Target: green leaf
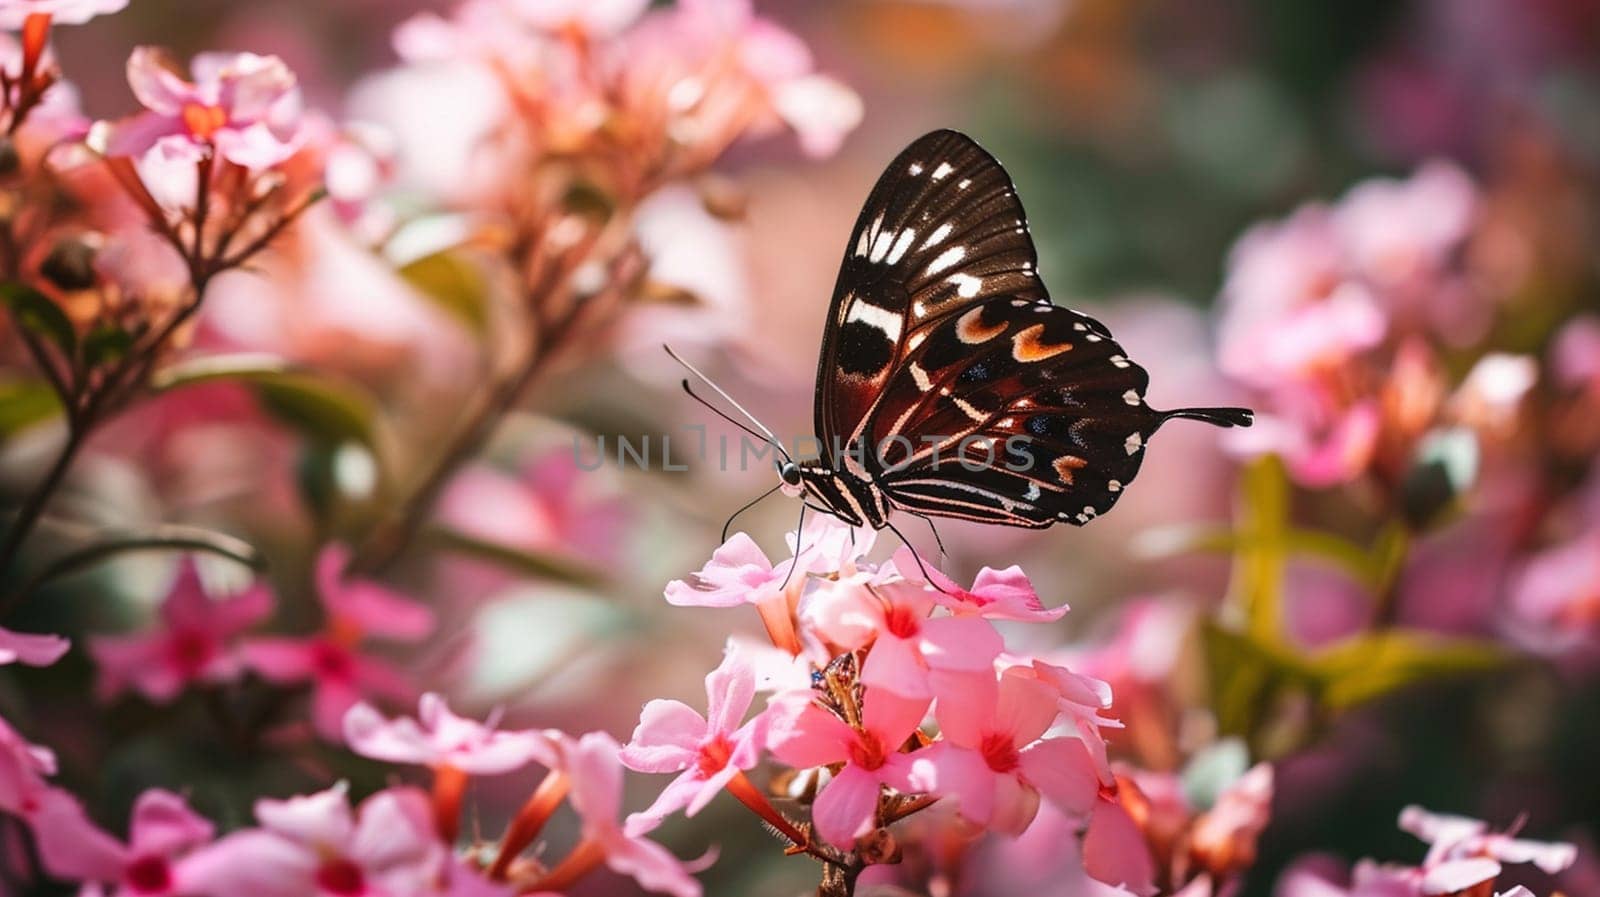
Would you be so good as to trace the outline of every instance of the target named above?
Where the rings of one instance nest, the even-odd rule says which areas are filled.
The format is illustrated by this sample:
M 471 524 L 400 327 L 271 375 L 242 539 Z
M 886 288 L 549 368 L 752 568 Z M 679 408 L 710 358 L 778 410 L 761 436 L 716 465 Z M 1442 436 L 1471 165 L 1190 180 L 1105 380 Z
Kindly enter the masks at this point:
M 1280 697 L 1287 692 L 1308 690 L 1316 682 L 1307 668 L 1297 657 L 1247 634 L 1231 630 L 1208 620 L 1200 628 L 1206 663 L 1212 708 L 1220 734 L 1252 737 L 1265 722 L 1264 717 L 1280 703 Z
M 1287 535 L 1290 529 L 1288 479 L 1278 458 L 1267 456 L 1253 463 L 1244 470 L 1241 480 L 1237 534 L 1239 549 L 1235 556 L 1233 579 L 1230 585 L 1230 603 L 1241 612 L 1249 632 L 1258 643 L 1273 644 L 1282 638 L 1282 591 L 1289 550 Z
M 93 368 L 120 360 L 133 348 L 134 341 L 132 335 L 118 325 L 111 323 L 103 323 L 89 332 L 83 342 L 83 356 L 86 367 Z
M 1508 658 L 1503 649 L 1489 642 L 1463 639 L 1447 639 L 1428 633 L 1391 629 L 1350 638 L 1321 652 L 1310 662 L 1309 671 L 1318 683 L 1320 700 L 1324 706 L 1336 710 L 1349 708 L 1410 685 L 1426 680 L 1489 670 L 1504 664 Z
M 380 458 L 377 417 L 372 399 L 361 389 L 353 384 L 299 368 L 280 358 L 255 354 L 239 354 L 191 359 L 165 368 L 152 378 L 152 388 L 162 391 L 209 382 L 238 382 L 250 386 L 266 410 L 315 439 L 334 446 L 347 442 L 359 442 Z
M 0 383 L 0 440 L 13 435 L 29 427 L 51 419 L 60 414 L 62 409 L 58 396 L 48 383 L 41 380 L 3 379 Z
M 402 266 L 398 272 L 406 281 L 443 310 L 462 323 L 476 336 L 483 337 L 489 330 L 488 288 L 482 271 L 458 252 L 445 250 L 420 257 Z
M 478 538 L 456 530 L 437 527 L 426 530 L 425 539 L 439 549 L 493 563 L 509 571 L 544 579 L 585 587 L 596 587 L 604 582 L 603 574 L 578 561 L 555 553 L 522 549 Z
M 11 311 L 20 326 L 33 333 L 47 338 L 70 357 L 73 353 L 77 340 L 76 331 L 70 320 L 58 305 L 47 296 L 37 290 L 19 283 L 11 282 L 0 284 L 0 298 Z

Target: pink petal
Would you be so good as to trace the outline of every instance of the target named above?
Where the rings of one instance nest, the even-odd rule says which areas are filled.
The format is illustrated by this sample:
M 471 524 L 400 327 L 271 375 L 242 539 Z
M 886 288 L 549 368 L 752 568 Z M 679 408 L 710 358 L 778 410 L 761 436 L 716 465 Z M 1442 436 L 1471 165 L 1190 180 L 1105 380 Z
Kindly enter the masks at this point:
M 1075 738 L 1064 737 L 1047 739 L 1024 749 L 1020 756 L 1022 775 L 1035 787 L 1062 810 L 1072 814 L 1086 813 L 1093 808 L 1099 786 L 1099 779 L 1093 758 L 1083 743 Z
M 999 679 L 997 704 L 994 709 L 994 730 L 1011 734 L 1015 745 L 1019 748 L 1040 738 L 1059 716 L 1058 692 L 1045 683 L 1029 675 L 1009 671 Z
M 126 859 L 126 847 L 93 824 L 76 798 L 62 789 L 51 788 L 35 797 L 36 808 L 24 815 L 34 833 L 37 851 L 43 868 L 54 876 L 71 880 L 89 880 L 111 881 L 119 878 Z
M 570 802 L 583 821 L 585 832 L 608 831 L 615 828 L 622 801 L 623 772 L 618 757 L 621 748 L 611 736 L 602 732 L 590 732 L 575 740 L 569 739 L 565 742 L 563 753 L 566 768 L 571 780 Z
M 605 846 L 606 865 L 614 871 L 631 877 L 643 888 L 650 891 L 669 894 L 675 897 L 701 897 L 702 890 L 698 882 L 689 875 L 680 861 L 660 845 L 645 839 L 622 836 L 608 841 Z
M 358 580 L 345 580 L 343 571 L 349 559 L 349 549 L 341 545 L 328 545 L 319 555 L 316 567 L 316 582 L 324 604 L 330 613 L 359 625 L 363 630 L 374 635 L 401 641 L 414 641 L 425 637 L 433 631 L 435 620 L 432 610 L 375 583 Z
M 350 683 L 344 680 L 324 678 L 316 682 L 312 692 L 311 713 L 312 722 L 319 735 L 330 741 L 338 741 L 342 733 L 343 720 L 348 711 L 361 700 L 362 694 Z
M 978 748 L 986 730 L 994 728 L 993 718 L 998 702 L 998 684 L 993 672 L 971 673 L 937 671 L 929 677 L 937 699 L 934 710 L 943 738 L 968 748 Z
M 707 722 L 695 711 L 678 700 L 656 699 L 648 702 L 642 710 L 640 720 L 628 745 L 622 749 L 620 756 L 623 765 L 640 772 L 653 773 L 677 772 L 694 763 L 698 755 L 698 747 L 707 735 Z
M 896 638 L 884 633 L 875 641 L 861 671 L 861 681 L 869 687 L 890 692 L 907 699 L 931 699 L 932 695 L 928 680 L 928 670 L 914 640 Z
M 706 781 L 696 768 L 690 767 L 666 786 L 647 809 L 630 815 L 625 826 L 625 831 L 631 835 L 639 835 L 654 829 L 668 816 L 686 807 L 697 797 Z
M 1421 882 L 1421 894 L 1426 895 L 1443 895 L 1457 893 L 1494 879 L 1500 874 L 1502 868 L 1499 862 L 1485 857 L 1470 858 L 1448 861 L 1425 871 Z
M 731 779 L 741 771 L 738 767 L 730 763 L 703 780 L 686 809 L 686 816 L 693 816 L 700 812 L 707 804 L 723 790 Z
M 267 680 L 277 683 L 291 683 L 308 680 L 313 677 L 316 667 L 313 644 L 310 640 L 281 637 L 263 637 L 247 640 L 241 644 L 240 653 L 246 665 Z
M 1017 776 L 1001 774 L 994 777 L 994 809 L 989 822 L 990 828 L 997 832 L 1014 836 L 1022 834 L 1037 816 L 1040 805 L 1040 796 L 1038 791 L 1019 780 Z
M 177 877 L 184 883 L 186 893 L 209 894 L 248 894 L 254 897 L 303 897 L 317 892 L 315 874 L 322 861 L 316 850 L 304 843 L 263 830 L 251 829 L 233 833 L 189 856 L 180 864 Z
M 707 676 L 705 683 L 708 701 L 706 723 L 708 731 L 728 734 L 740 726 L 755 694 L 754 670 L 745 658 L 736 651 L 727 654 L 721 664 Z
M 148 109 L 166 116 L 178 116 L 186 103 L 197 97 L 192 86 L 168 67 L 168 57 L 161 49 L 149 46 L 135 47 L 129 57 L 126 66 L 127 79 L 137 100 Z
M 1114 801 L 1100 799 L 1095 802 L 1084 839 L 1082 852 L 1085 870 L 1092 878 L 1110 885 L 1119 885 L 1139 894 L 1154 894 L 1155 864 L 1141 831 L 1124 809 Z
M 961 816 L 979 825 L 987 825 L 994 809 L 996 775 L 978 752 L 947 742 L 940 742 L 913 755 L 911 777 L 913 786 L 918 790 L 953 799 Z
M 424 764 L 433 762 L 439 755 L 427 736 L 413 719 L 404 718 L 388 721 L 370 704 L 359 702 L 350 708 L 343 717 L 342 728 L 345 742 L 355 753 L 371 758 L 391 762 Z
M 255 803 L 255 814 L 263 827 L 278 835 L 308 847 L 342 853 L 354 830 L 354 821 L 350 810 L 346 788 L 341 785 L 309 795 L 295 796 L 285 800 L 261 799 Z
M 170 665 L 166 656 L 165 636 L 158 634 L 136 634 L 124 636 L 92 636 L 89 642 L 89 651 L 99 668 L 97 692 L 102 700 L 107 700 L 134 686 L 154 703 L 168 703 L 180 692 L 183 684 L 182 678 Z
M 774 697 L 771 707 L 773 715 L 769 737 L 769 749 L 780 761 L 795 767 L 808 768 L 830 764 L 846 759 L 850 745 L 856 744 L 856 734 L 850 727 L 828 712 L 812 704 L 808 691 Z
M 880 788 L 878 779 L 853 763 L 844 767 L 824 788 L 813 805 L 812 816 L 817 833 L 831 844 L 842 849 L 851 848 L 855 839 L 872 830 Z
M 264 123 L 256 123 L 243 128 L 226 128 L 217 132 L 213 138 L 219 154 L 224 158 L 247 169 L 258 171 L 276 166 L 288 160 L 299 148 L 299 142 L 283 139 Z
M 391 787 L 369 797 L 361 805 L 348 850 L 349 857 L 368 869 L 392 869 L 406 865 L 423 866 L 430 873 L 446 855 L 446 849 L 435 833 L 428 795 L 414 787 Z
M 155 112 L 145 112 L 112 123 L 103 152 L 110 158 L 124 157 L 138 159 L 143 157 L 163 140 L 185 134 L 181 119 Z
M 180 795 L 161 789 L 151 789 L 144 792 L 135 803 L 130 824 L 130 847 L 134 852 L 172 857 L 211 841 L 216 831 L 212 823 L 195 813 Z
M 20 633 L 0 628 L 0 666 L 18 661 L 31 666 L 46 666 L 52 664 L 65 654 L 70 647 L 69 640 L 54 634 L 36 634 Z
M 971 617 L 940 617 L 925 621 L 922 626 L 921 652 L 931 668 L 962 671 L 990 671 L 1004 647 L 1003 638 L 987 620 Z
M 229 638 L 250 628 L 270 616 L 275 604 L 275 597 L 269 585 L 264 581 L 259 581 L 229 599 L 214 603 L 211 609 L 212 628 L 220 637 Z
M 906 699 L 889 692 L 869 692 L 863 716 L 863 722 L 867 730 L 875 734 L 884 745 L 897 746 L 904 741 L 918 728 L 925 717 L 930 703 L 928 699 Z

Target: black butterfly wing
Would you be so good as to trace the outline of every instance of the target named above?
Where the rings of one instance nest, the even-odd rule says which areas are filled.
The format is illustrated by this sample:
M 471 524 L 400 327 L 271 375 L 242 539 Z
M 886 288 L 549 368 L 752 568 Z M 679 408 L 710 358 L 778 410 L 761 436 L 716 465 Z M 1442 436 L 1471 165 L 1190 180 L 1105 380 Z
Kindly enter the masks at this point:
M 868 428 L 880 465 L 872 474 L 895 507 L 914 512 L 1026 527 L 1043 527 L 1062 521 L 1082 525 L 1110 508 L 1139 470 L 1146 441 L 1168 416 L 1143 403 L 1148 378 L 1096 320 L 1063 307 L 997 297 L 941 322 L 906 359 L 903 368 L 891 377 Z
M 829 310 L 818 370 L 814 430 L 823 442 L 824 453 L 851 450 L 894 374 L 903 369 L 904 358 L 942 321 L 967 308 L 1000 295 L 1039 304 L 1050 301 L 1036 270 L 1036 255 L 1013 184 L 999 163 L 966 135 L 947 130 L 930 133 L 913 142 L 890 163 L 873 188 L 852 231 Z

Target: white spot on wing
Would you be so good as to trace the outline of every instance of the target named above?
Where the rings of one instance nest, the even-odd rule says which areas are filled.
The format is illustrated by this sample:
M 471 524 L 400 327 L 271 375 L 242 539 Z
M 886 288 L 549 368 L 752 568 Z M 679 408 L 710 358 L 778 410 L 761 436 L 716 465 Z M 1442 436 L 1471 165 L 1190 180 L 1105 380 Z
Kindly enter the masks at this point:
M 873 244 L 871 254 L 870 261 L 874 263 L 881 262 L 885 257 L 889 249 L 894 236 L 893 232 L 885 231 L 878 234 Z
M 886 257 L 887 263 L 891 265 L 898 264 L 909 248 L 916 235 L 915 230 L 908 227 L 903 230 Z
M 970 186 L 971 180 L 969 179 L 962 179 L 958 184 L 958 189 L 965 190 Z
M 950 234 L 953 229 L 953 225 L 947 222 L 940 225 L 936 230 L 932 232 L 924 243 L 921 248 L 925 250 L 930 248 L 940 243 Z
M 867 256 L 870 248 L 869 243 L 870 238 L 867 230 L 863 229 L 858 239 L 855 249 L 854 255 L 857 257 L 863 257 Z
M 1109 360 L 1116 368 L 1126 368 L 1131 365 L 1123 355 L 1114 355 L 1109 358 Z
M 1143 445 L 1142 436 L 1136 432 L 1127 437 L 1124 444 L 1126 453 L 1131 455 L 1137 452 Z
M 1025 493 L 1025 499 L 1029 501 L 1035 501 L 1039 498 L 1041 493 L 1039 485 L 1036 481 L 1031 481 Z
M 912 176 L 917 176 L 921 174 L 924 169 L 920 163 L 914 162 L 909 165 L 908 172 Z
M 856 300 L 851 306 L 845 322 L 860 322 L 880 330 L 892 342 L 897 342 L 900 336 L 902 321 L 900 315 L 886 309 Z
M 919 364 L 912 362 L 908 367 L 911 374 L 919 390 L 925 392 L 929 391 L 932 387 L 932 382 L 925 370 Z
M 1123 400 L 1130 406 L 1137 406 L 1141 400 L 1136 390 L 1130 388 L 1122 396 Z
M 965 247 L 955 246 L 946 250 L 934 259 L 928 266 L 926 273 L 931 276 L 951 267 L 965 257 L 966 251 Z
M 935 180 L 941 180 L 951 174 L 954 170 L 947 162 L 941 162 L 935 169 L 931 176 Z
M 1107 491 L 1115 493 L 1121 491 L 1122 485 L 1120 481 L 1114 479 L 1107 481 Z
M 987 415 L 978 409 L 969 402 L 958 397 L 952 397 L 952 401 L 962 412 L 975 421 L 981 422 L 987 419 Z
M 946 281 L 956 285 L 958 295 L 963 298 L 969 299 L 977 296 L 982 287 L 982 279 L 962 273 L 957 273 L 950 276 Z

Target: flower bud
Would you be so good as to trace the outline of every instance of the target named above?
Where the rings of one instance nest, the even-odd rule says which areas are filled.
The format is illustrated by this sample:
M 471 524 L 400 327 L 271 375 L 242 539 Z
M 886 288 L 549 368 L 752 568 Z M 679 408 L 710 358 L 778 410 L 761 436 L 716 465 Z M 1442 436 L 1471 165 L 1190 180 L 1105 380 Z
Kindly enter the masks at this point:
M 40 265 L 40 272 L 50 283 L 64 290 L 83 290 L 93 286 L 96 281 L 94 262 L 98 246 L 82 235 L 63 238 L 55 245 Z

